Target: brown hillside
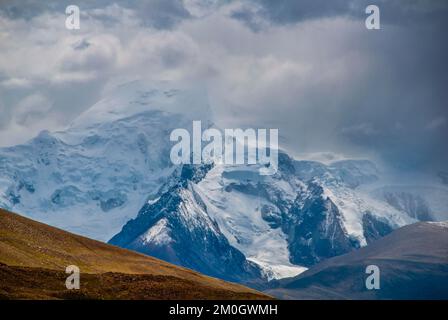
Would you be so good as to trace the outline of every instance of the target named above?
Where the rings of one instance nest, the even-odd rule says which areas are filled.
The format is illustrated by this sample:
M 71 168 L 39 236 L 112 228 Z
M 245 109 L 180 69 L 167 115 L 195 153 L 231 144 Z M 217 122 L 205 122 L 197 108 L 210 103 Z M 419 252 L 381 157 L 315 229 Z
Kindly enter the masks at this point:
M 269 297 L 243 286 L 208 277 L 188 269 L 182 268 L 154 258 L 66 232 L 0 209 L 0 298 L 36 298 L 40 299 L 63 298 L 124 299 L 268 299 Z M 71 291 L 65 289 L 65 268 L 69 265 L 77 265 L 81 271 L 81 290 Z

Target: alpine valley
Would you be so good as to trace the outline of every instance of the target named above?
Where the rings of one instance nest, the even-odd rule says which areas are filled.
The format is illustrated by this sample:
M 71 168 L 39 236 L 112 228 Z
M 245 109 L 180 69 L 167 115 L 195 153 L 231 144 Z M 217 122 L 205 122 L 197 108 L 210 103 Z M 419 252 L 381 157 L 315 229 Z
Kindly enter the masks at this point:
M 191 128 L 193 120 L 199 120 L 208 127 L 215 126 L 205 90 L 167 83 L 148 83 L 144 81 L 135 81 L 120 85 L 76 119 L 66 129 L 56 132 L 45 131 L 25 144 L 0 149 L 0 207 L 65 230 L 139 252 L 222 279 L 262 288 L 271 280 L 297 276 L 319 262 L 361 248 L 401 227 L 420 221 L 440 221 L 448 218 L 442 214 L 448 206 L 448 187 L 436 174 L 417 179 L 397 179 L 380 166 L 367 159 L 344 159 L 320 161 L 294 158 L 285 151 L 279 151 L 278 172 L 269 176 L 259 175 L 259 165 L 228 165 L 212 163 L 197 165 L 173 165 L 170 160 L 170 132 L 177 128 Z

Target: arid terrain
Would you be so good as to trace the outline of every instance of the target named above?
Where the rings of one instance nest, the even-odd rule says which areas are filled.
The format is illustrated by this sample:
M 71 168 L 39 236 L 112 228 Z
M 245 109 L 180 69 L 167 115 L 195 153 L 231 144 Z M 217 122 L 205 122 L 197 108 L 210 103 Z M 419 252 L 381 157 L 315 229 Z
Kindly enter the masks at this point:
M 154 258 L 66 232 L 0 209 L 0 299 L 270 299 L 270 297 L 249 288 L 202 275 L 196 272 L 170 264 Z M 69 264 L 79 266 L 81 273 L 81 286 L 79 290 L 66 290 L 65 281 L 68 275 L 64 271 Z

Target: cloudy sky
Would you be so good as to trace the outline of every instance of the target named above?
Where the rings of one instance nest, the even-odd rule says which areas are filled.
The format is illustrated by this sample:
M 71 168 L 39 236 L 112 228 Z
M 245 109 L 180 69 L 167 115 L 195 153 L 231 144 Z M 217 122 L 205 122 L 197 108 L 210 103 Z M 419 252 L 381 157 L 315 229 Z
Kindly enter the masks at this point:
M 218 124 L 224 127 L 248 126 L 279 129 L 282 138 L 280 144 L 295 154 L 329 152 L 356 157 L 372 157 L 383 160 L 389 165 L 406 170 L 448 170 L 448 150 L 446 140 L 448 136 L 448 2 L 444 0 L 355 0 L 278 0 L 218 1 L 214 0 L 76 1 L 0 0 L 0 147 L 24 142 L 43 129 L 60 130 L 79 114 L 101 98 L 105 89 L 117 82 L 139 78 L 195 83 L 206 88 Z M 381 14 L 381 30 L 367 30 L 364 25 L 367 4 L 378 4 Z M 65 29 L 65 7 L 72 3 L 81 8 L 81 30 Z

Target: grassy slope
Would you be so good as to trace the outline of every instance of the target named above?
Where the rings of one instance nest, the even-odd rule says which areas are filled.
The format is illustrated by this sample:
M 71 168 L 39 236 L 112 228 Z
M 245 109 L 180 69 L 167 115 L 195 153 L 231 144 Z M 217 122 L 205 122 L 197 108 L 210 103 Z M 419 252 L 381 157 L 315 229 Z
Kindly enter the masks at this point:
M 266 292 L 280 298 L 289 299 L 448 299 L 448 228 L 439 226 L 435 224 L 421 222 L 401 228 L 363 248 L 322 262 L 296 277 L 279 281 L 278 286 Z M 381 274 L 381 290 L 367 290 L 365 286 L 366 273 L 365 267 L 372 264 L 379 266 Z
M 62 298 L 153 299 L 265 299 L 269 297 L 243 286 L 205 276 L 191 270 L 175 266 L 157 259 L 69 233 L 0 209 L 0 298 Z M 69 265 L 77 265 L 81 271 L 81 290 L 74 292 L 65 289 L 65 268 Z

